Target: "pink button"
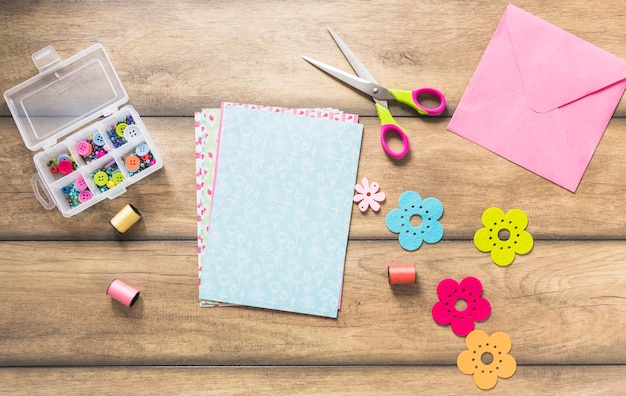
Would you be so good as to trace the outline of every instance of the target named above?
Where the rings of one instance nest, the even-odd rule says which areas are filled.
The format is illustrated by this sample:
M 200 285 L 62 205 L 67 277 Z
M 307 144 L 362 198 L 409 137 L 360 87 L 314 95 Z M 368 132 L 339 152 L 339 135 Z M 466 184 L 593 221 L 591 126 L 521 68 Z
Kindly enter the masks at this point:
M 93 194 L 88 190 L 83 190 L 78 194 L 78 198 L 79 202 L 84 203 L 88 201 L 92 198 Z
M 88 186 L 83 176 L 78 176 L 78 177 L 75 181 L 75 187 L 78 191 L 82 191 L 86 189 Z
M 85 141 L 81 141 L 77 144 L 76 148 L 77 152 L 82 156 L 86 156 L 90 155 L 93 149 L 92 145 L 89 142 Z
M 73 170 L 73 166 L 71 161 L 66 159 L 59 161 L 58 167 L 58 171 L 63 174 L 66 175 L 72 172 Z

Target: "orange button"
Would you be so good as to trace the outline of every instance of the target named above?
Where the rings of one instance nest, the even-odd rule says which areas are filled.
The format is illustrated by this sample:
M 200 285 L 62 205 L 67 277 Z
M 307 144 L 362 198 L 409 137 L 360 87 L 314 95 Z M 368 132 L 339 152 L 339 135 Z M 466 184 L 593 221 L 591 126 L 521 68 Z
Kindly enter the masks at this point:
M 132 172 L 136 171 L 140 168 L 141 164 L 141 161 L 138 156 L 133 155 L 129 155 L 125 160 L 125 164 L 128 170 Z

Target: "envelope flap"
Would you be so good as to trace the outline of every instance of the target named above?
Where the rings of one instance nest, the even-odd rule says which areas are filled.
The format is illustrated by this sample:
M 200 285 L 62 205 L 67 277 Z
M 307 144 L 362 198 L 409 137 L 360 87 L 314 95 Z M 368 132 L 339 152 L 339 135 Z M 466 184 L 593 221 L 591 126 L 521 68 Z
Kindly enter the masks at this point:
M 509 5 L 505 14 L 506 23 L 530 106 L 537 112 L 546 112 L 572 102 L 584 96 L 602 89 L 626 78 L 626 61 L 621 59 L 594 45 L 513 5 Z

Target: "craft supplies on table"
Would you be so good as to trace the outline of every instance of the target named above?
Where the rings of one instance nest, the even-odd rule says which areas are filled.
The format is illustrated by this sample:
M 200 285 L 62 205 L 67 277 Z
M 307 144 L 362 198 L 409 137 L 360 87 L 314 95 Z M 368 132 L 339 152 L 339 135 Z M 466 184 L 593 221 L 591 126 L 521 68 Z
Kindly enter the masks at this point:
M 356 123 L 356 116 L 328 112 L 326 117 L 311 117 L 311 113 L 324 112 L 319 110 L 260 109 L 256 106 L 237 106 L 225 104 L 220 113 L 220 126 L 215 153 L 196 153 L 200 161 L 208 157 L 215 158 L 214 180 L 209 207 L 204 209 L 199 195 L 199 227 L 206 216 L 211 216 L 205 240 L 203 230 L 199 229 L 200 299 L 217 301 L 331 317 L 336 317 L 340 302 L 345 255 L 362 134 L 362 125 Z M 207 176 L 208 172 L 199 167 L 197 177 Z M 199 181 L 198 191 L 208 187 Z M 211 247 L 203 250 L 203 244 Z
M 139 115 L 131 105 L 119 107 L 128 101 L 128 96 L 103 46 L 96 44 L 65 60 L 61 60 L 55 49 L 51 45 L 34 54 L 32 58 L 39 70 L 39 74 L 6 91 L 4 97 L 27 148 L 33 151 L 41 150 L 33 156 L 37 172 L 31 180 L 35 196 L 46 209 L 58 208 L 64 216 L 69 217 L 77 214 L 106 198 L 113 199 L 123 194 L 128 186 L 152 174 L 164 165 L 158 150 Z
M 603 50 L 582 39 L 514 6 L 509 4 L 448 126 L 449 130 L 571 191 L 575 192 L 626 87 L 626 61 Z

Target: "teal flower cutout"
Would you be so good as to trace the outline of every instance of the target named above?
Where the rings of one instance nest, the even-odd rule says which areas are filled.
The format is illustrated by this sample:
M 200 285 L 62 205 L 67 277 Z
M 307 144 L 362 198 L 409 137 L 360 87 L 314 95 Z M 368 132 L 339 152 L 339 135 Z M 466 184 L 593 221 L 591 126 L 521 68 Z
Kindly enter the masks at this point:
M 416 250 L 421 246 L 423 242 L 431 243 L 435 243 L 441 240 L 444 232 L 443 227 L 439 221 L 438 221 L 443 214 L 443 204 L 436 198 L 430 197 L 423 200 L 418 193 L 411 191 L 406 191 L 399 197 L 398 202 L 399 208 L 391 210 L 386 217 L 386 224 L 388 229 L 392 232 L 399 234 L 399 243 L 405 250 L 412 251 Z

